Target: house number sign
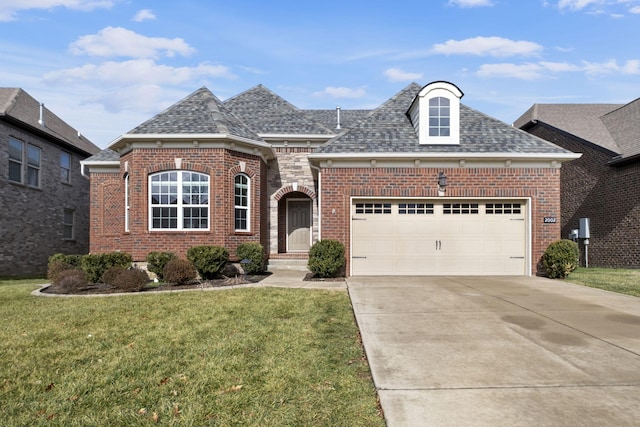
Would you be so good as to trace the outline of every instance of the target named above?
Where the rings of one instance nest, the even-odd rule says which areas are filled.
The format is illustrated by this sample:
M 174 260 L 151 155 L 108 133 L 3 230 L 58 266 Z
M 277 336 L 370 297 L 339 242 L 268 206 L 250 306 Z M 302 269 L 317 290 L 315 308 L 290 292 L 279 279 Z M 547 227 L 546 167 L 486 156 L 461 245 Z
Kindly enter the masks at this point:
M 556 223 L 557 221 L 556 217 L 544 217 L 544 223 Z

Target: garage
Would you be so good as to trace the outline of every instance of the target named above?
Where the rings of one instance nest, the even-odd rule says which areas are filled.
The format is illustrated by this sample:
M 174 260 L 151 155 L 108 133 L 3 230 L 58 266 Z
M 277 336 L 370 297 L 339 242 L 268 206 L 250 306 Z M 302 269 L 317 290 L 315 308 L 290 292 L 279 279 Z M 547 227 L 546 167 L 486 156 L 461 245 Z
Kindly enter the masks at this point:
M 524 199 L 434 199 L 353 199 L 351 207 L 351 275 L 528 275 L 528 200 Z

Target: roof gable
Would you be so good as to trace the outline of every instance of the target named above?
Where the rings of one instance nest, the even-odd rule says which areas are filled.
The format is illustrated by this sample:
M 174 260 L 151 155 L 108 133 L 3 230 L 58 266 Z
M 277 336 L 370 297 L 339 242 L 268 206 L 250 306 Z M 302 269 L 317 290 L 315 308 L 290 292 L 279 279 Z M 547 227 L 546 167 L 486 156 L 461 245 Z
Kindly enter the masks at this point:
M 620 149 L 621 158 L 625 158 L 638 155 L 640 154 L 640 98 L 625 105 L 602 116 L 601 120 Z
M 309 115 L 294 106 L 262 85 L 259 85 L 240 94 L 226 100 L 224 104 L 231 112 L 241 119 L 258 134 L 287 134 L 330 135 L 335 134 L 333 130 L 316 121 Z
M 316 150 L 317 154 L 379 153 L 418 154 L 431 155 L 435 153 L 458 153 L 462 154 L 483 153 L 507 154 L 512 153 L 549 154 L 566 154 L 570 152 L 549 142 L 508 125 L 460 103 L 460 144 L 452 145 L 419 144 L 417 133 L 407 113 L 416 96 L 423 87 L 413 82 L 376 109 L 367 117 L 351 129 L 331 140 Z
M 98 147 L 85 137 L 78 131 L 65 122 L 35 99 L 25 91 L 19 88 L 0 88 L 0 117 L 9 117 L 37 131 L 42 132 L 86 154 L 94 154 L 100 151 Z M 41 114 L 42 107 L 42 122 L 40 122 Z
M 230 112 L 218 98 L 205 87 L 202 87 L 155 116 L 130 131 L 129 134 L 169 134 L 173 135 L 186 134 L 213 134 L 230 135 L 259 141 L 260 139 L 252 130 Z

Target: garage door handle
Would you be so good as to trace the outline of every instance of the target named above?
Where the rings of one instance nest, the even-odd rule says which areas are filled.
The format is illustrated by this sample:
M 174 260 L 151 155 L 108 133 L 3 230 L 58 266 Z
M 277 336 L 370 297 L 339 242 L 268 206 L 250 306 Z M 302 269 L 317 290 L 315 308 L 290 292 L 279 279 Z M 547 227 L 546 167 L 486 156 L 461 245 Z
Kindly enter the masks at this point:
M 365 259 L 368 257 L 364 256 L 352 256 L 352 259 Z
M 522 256 L 512 256 L 509 258 L 514 259 L 523 259 L 526 257 Z
M 441 250 L 442 245 L 440 240 L 437 240 L 435 241 L 436 245 L 436 250 Z

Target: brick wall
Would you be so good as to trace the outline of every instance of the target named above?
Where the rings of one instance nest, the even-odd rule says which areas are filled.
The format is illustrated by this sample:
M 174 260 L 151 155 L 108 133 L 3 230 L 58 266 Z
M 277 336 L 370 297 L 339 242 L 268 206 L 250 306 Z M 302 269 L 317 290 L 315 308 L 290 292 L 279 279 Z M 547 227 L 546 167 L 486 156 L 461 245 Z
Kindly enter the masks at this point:
M 0 122 L 0 205 L 0 276 L 34 276 L 46 274 L 48 257 L 55 253 L 78 254 L 88 253 L 89 248 L 89 181 L 81 175 L 80 163 L 86 156 L 60 147 L 54 143 L 20 129 Z M 41 148 L 40 188 L 33 188 L 8 181 L 8 140 L 9 136 Z M 64 209 L 74 209 L 74 240 L 63 240 L 63 225 Z M 60 177 L 60 154 L 63 150 L 71 155 L 71 183 L 62 183 Z
M 543 217 L 560 217 L 560 193 L 559 188 L 560 170 L 552 168 L 400 168 L 326 168 L 322 169 L 321 205 L 322 225 L 322 239 L 338 239 L 345 244 L 347 261 L 350 257 L 350 196 L 379 197 L 438 197 L 436 179 L 440 171 L 444 171 L 448 178 L 445 198 L 467 197 L 480 198 L 531 197 L 532 264 L 531 270 L 534 274 L 538 272 L 538 264 L 544 251 L 551 242 L 560 238 L 560 223 L 552 224 L 543 224 Z
M 619 167 L 608 165 L 615 154 L 540 122 L 527 131 L 571 151 L 583 153 L 582 157 L 564 164 L 561 173 L 562 236 L 566 238 L 572 229 L 579 229 L 579 218 L 590 218 L 589 266 L 600 267 L 640 268 L 640 161 Z M 584 246 L 580 240 L 582 256 L 581 262 L 584 266 Z
M 144 261 L 150 251 L 170 251 L 184 257 L 189 247 L 200 245 L 216 245 L 225 247 L 233 260 L 238 244 L 246 242 L 260 242 L 266 250 L 268 243 L 266 212 L 260 208 L 266 206 L 265 176 L 266 166 L 259 157 L 222 149 L 207 149 L 203 148 L 175 149 L 160 148 L 156 149 L 136 149 L 122 157 L 119 174 L 91 173 L 91 252 L 98 253 L 118 250 L 130 253 L 136 261 Z M 176 169 L 187 170 L 210 174 L 210 231 L 149 231 L 148 175 L 157 172 Z M 250 177 L 251 195 L 250 232 L 238 233 L 234 231 L 234 176 L 242 171 Z M 129 173 L 130 191 L 129 232 L 125 232 L 124 215 L 124 174 Z M 181 168 L 176 167 L 175 158 L 181 159 Z

